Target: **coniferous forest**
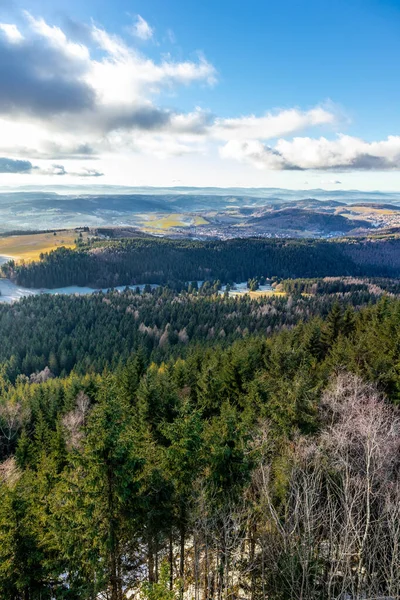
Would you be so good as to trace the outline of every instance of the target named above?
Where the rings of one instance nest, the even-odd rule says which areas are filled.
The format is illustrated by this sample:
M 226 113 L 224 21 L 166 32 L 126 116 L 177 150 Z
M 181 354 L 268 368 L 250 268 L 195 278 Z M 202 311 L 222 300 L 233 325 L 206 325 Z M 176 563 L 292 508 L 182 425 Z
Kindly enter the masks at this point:
M 400 300 L 397 280 L 330 277 L 279 281 L 276 295 L 231 297 L 219 292 L 220 282 L 194 283 L 180 289 L 165 287 L 85 296 L 38 296 L 0 307 L 0 596 L 6 600 L 95 599 L 121 600 L 137 597 L 144 600 L 205 599 L 238 600 L 398 597 L 400 590 L 400 463 L 398 406 L 400 399 Z
M 76 285 L 100 288 L 140 283 L 161 284 L 174 284 L 197 280 L 245 281 L 254 276 L 280 277 L 369 276 L 398 277 L 400 273 L 400 239 L 391 235 L 382 237 L 335 240 L 291 239 L 264 239 L 256 238 L 206 241 L 177 240 L 153 238 L 140 238 L 113 240 L 91 240 L 89 244 L 80 244 L 77 249 L 60 248 L 42 255 L 41 260 L 25 264 L 12 262 L 2 266 L 3 274 L 14 279 L 19 285 L 36 288 L 54 288 Z

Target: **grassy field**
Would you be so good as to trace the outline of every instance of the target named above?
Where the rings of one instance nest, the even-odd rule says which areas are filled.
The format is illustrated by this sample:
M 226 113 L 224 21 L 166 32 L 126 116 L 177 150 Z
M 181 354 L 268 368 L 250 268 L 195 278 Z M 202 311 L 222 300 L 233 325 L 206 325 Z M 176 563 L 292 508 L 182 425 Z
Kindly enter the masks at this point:
M 147 231 L 157 230 L 166 231 L 171 228 L 180 227 L 187 227 L 207 225 L 208 221 L 202 217 L 196 215 L 192 216 L 178 213 L 175 213 L 160 217 L 156 215 L 152 216 L 146 215 L 146 218 L 143 222 L 142 230 Z
M 360 206 L 350 206 L 349 209 L 351 213 L 355 213 L 360 215 L 391 215 L 395 214 L 400 211 L 372 207 Z M 349 218 L 352 216 L 347 213 L 343 213 L 342 216 Z M 340 215 L 340 210 L 338 212 Z
M 75 240 L 79 234 L 73 230 L 69 230 L 55 233 L 46 233 L 27 235 L 18 235 L 7 237 L 0 237 L 0 255 L 10 257 L 16 260 L 23 260 L 27 262 L 39 259 L 40 254 L 50 251 L 62 246 L 69 248 L 75 247 Z

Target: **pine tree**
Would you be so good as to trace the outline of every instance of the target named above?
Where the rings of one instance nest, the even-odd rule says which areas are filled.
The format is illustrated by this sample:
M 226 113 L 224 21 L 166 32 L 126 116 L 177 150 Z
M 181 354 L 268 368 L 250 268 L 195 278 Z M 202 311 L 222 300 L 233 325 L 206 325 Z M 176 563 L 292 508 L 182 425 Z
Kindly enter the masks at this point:
M 121 600 L 124 572 L 130 568 L 128 546 L 136 543 L 135 522 L 138 506 L 138 486 L 137 478 L 140 462 L 135 452 L 132 420 L 128 403 L 119 396 L 116 381 L 107 374 L 97 397 L 97 402 L 89 417 L 81 452 L 72 455 L 69 468 L 64 471 L 57 492 L 53 508 L 56 527 L 61 527 L 59 535 L 63 542 L 60 550 L 69 564 L 70 586 L 76 589 L 86 585 L 86 593 L 94 595 L 107 589 L 111 600 Z M 71 528 L 71 519 L 77 526 Z
M 356 321 L 354 309 L 349 305 L 346 309 L 343 315 L 342 324 L 342 331 L 345 336 L 349 336 L 355 331 L 356 325 Z
M 325 327 L 323 331 L 322 339 L 326 347 L 330 348 L 338 336 L 341 331 L 343 321 L 341 308 L 338 302 L 335 302 L 332 307 L 325 321 Z

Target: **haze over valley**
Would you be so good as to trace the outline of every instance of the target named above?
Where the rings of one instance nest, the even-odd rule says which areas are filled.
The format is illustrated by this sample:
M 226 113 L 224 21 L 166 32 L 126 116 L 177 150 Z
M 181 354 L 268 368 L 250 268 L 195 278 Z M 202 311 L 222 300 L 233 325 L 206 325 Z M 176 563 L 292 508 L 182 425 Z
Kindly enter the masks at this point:
M 102 188 L 98 191 L 90 188 L 86 191 L 65 188 L 57 191 L 17 191 L 0 193 L 0 232 L 21 231 L 83 227 L 109 227 L 130 228 L 147 234 L 185 237 L 225 239 L 236 237 L 262 236 L 267 237 L 330 237 L 344 235 L 360 235 L 373 229 L 383 230 L 400 226 L 400 196 L 395 193 L 345 191 L 327 192 L 323 190 L 295 191 L 280 189 L 229 189 L 175 188 L 167 190 L 162 188 L 136 189 Z

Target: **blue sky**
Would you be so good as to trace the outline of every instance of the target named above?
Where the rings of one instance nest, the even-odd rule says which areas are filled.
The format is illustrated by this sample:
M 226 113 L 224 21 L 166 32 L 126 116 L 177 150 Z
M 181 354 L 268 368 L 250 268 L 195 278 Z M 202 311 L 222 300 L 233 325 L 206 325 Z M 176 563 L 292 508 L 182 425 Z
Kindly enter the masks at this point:
M 13 67 L 0 69 L 3 92 L 0 96 L 0 138 L 0 185 L 52 182 L 119 183 L 134 185 L 222 185 L 346 188 L 400 190 L 400 82 L 398 60 L 400 53 L 400 2 L 367 0 L 240 1 L 226 0 L 196 2 L 177 0 L 115 1 L 0 0 L 0 61 Z M 44 104 L 49 103 L 49 116 L 41 109 L 45 89 Z M 31 106 L 26 98 L 37 96 L 37 103 Z M 116 93 L 107 89 L 107 80 Z M 120 44 L 111 48 L 110 40 Z

